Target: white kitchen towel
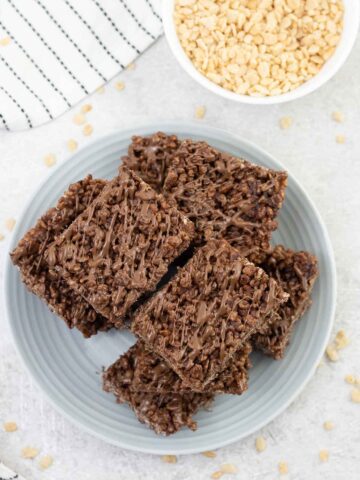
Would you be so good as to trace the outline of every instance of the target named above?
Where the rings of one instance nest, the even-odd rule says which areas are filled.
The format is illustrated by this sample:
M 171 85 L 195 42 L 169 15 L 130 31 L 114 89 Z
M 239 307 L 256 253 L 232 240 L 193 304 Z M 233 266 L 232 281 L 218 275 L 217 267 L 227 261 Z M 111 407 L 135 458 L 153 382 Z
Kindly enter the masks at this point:
M 24 478 L 14 472 L 13 472 L 8 468 L 0 461 L 0 480 L 24 480 Z
M 162 34 L 162 24 L 160 14 L 160 0 L 0 0 L 0 128 L 11 130 L 20 130 L 34 127 L 56 118 L 113 77 L 130 63 Z

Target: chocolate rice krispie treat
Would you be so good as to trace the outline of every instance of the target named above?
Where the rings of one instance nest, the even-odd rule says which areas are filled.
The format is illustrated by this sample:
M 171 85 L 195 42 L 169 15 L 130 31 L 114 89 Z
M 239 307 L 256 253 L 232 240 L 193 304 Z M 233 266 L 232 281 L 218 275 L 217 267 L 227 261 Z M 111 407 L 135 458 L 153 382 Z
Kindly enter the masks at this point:
M 185 139 L 171 157 L 171 162 L 163 188 L 165 196 L 175 201 L 179 209 L 194 221 L 200 242 L 212 237 L 226 239 L 244 255 L 255 261 L 259 260 L 257 253 L 269 249 L 271 234 L 277 227 L 276 217 L 284 200 L 287 181 L 287 173 L 268 169 L 219 151 L 205 143 Z
M 167 394 L 156 394 L 137 392 L 132 392 L 127 388 L 123 388 L 113 392 L 112 387 L 112 383 L 104 382 L 104 390 L 110 393 L 115 393 L 116 399 L 118 403 L 127 403 L 134 412 L 139 421 L 147 425 L 157 433 L 168 436 L 175 433 L 183 427 L 187 427 L 193 431 L 197 429 L 197 423 L 191 417 L 201 408 L 209 409 L 214 397 L 212 394 L 191 393 L 181 395 L 173 393 Z
M 148 137 L 132 136 L 132 142 L 129 147 L 127 156 L 122 157 L 123 164 L 132 170 L 154 189 L 158 192 L 162 192 L 163 183 L 167 174 L 169 163 L 171 156 L 177 149 L 180 143 L 176 135 L 168 135 L 162 132 L 158 132 Z
M 50 266 L 58 271 L 72 289 L 85 298 L 96 310 L 107 318 L 117 327 L 121 327 L 129 310 L 142 295 L 154 291 L 159 281 L 168 270 L 170 264 L 185 250 L 189 247 L 193 234 L 193 224 L 175 208 L 167 203 L 162 195 L 158 194 L 129 169 L 122 167 L 117 177 L 110 181 L 98 197 L 71 225 L 46 252 L 46 258 Z
M 106 330 L 109 326 L 107 320 L 93 309 L 81 296 L 74 292 L 62 278 L 53 269 L 49 269 L 48 265 L 44 259 L 44 253 L 47 248 L 54 240 L 59 235 L 76 219 L 100 193 L 106 184 L 104 180 L 93 179 L 90 175 L 84 179 L 71 185 L 59 200 L 56 207 L 50 209 L 39 219 L 34 227 L 27 232 L 10 255 L 14 264 L 19 268 L 22 280 L 30 291 L 46 302 L 51 310 L 65 320 L 69 328 L 75 327 L 82 332 L 85 337 L 89 337 L 101 330 Z
M 255 348 L 259 349 L 276 359 L 282 359 L 285 351 L 290 339 L 295 323 L 304 313 L 311 303 L 310 297 L 313 286 L 318 275 L 318 266 L 316 257 L 305 251 L 301 251 L 297 252 L 278 245 L 266 257 L 261 266 L 264 270 L 282 286 L 283 290 L 289 294 L 289 300 L 280 306 L 276 320 L 261 334 L 257 334 L 253 337 L 253 341 Z
M 168 365 L 164 360 L 149 349 L 141 340 L 134 345 L 105 371 L 103 375 L 103 379 L 106 384 L 111 386 L 113 393 L 121 392 L 125 387 L 133 392 L 159 393 L 163 394 L 168 393 L 190 393 L 190 388 L 184 385 L 180 378 Z M 224 393 L 241 395 L 248 387 L 248 371 L 251 365 L 249 356 L 252 350 L 251 344 L 249 341 L 242 349 L 236 352 L 233 359 L 227 368 L 220 373 L 215 379 L 206 386 L 205 391 L 208 393 Z
M 138 309 L 132 320 L 132 330 L 156 353 L 165 359 L 168 364 L 179 376 L 185 385 L 190 387 L 192 391 L 204 391 L 209 383 L 222 371 L 227 367 L 237 351 L 241 349 L 252 335 L 266 324 L 279 307 L 288 297 L 279 285 L 262 270 L 244 258 L 224 240 L 214 240 L 199 248 L 191 259 L 173 278 L 145 304 Z

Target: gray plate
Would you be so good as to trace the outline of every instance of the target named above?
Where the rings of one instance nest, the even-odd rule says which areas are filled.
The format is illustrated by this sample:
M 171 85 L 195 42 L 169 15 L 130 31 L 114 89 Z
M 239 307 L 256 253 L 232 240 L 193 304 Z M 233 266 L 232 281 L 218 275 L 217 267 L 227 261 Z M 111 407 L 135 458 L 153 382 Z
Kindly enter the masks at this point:
M 294 178 L 290 175 L 285 204 L 280 215 L 279 227 L 274 236 L 274 241 L 295 249 L 305 249 L 316 254 L 320 264 L 320 277 L 315 286 L 312 307 L 298 325 L 285 359 L 281 361 L 273 361 L 261 355 L 255 355 L 248 392 L 239 397 L 230 395 L 218 396 L 211 412 L 201 412 L 197 415 L 198 429 L 195 433 L 185 429 L 168 438 L 158 436 L 138 422 L 128 406 L 116 404 L 113 396 L 102 391 L 100 374 L 102 366 L 108 366 L 133 343 L 134 337 L 128 332 L 116 332 L 102 333 L 89 340 L 84 340 L 79 332 L 68 330 L 62 321 L 58 320 L 41 301 L 26 291 L 16 270 L 7 259 L 5 273 L 5 292 L 8 317 L 15 342 L 29 372 L 56 407 L 70 419 L 86 430 L 111 443 L 128 449 L 159 454 L 169 453 L 182 454 L 214 449 L 242 438 L 259 429 L 283 411 L 294 399 L 312 375 L 327 344 L 333 320 L 336 291 L 336 280 L 333 253 L 326 229 L 310 199 Z M 53 205 L 69 184 L 91 173 L 96 177 L 112 178 L 116 173 L 120 158 L 126 151 L 133 134 L 146 135 L 158 130 L 177 134 L 182 137 L 205 140 L 215 147 L 264 166 L 279 169 L 284 168 L 268 154 L 254 145 L 223 131 L 203 126 L 178 123 L 145 126 L 134 130 L 116 133 L 101 139 L 82 150 L 56 169 L 28 203 L 14 233 L 11 249 L 47 208 Z

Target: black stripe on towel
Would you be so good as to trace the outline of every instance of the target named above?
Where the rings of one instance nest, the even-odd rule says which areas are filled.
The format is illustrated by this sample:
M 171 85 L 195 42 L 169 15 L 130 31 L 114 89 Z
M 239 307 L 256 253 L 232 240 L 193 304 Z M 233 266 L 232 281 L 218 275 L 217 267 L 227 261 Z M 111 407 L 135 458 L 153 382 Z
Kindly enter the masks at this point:
M 27 90 L 31 93 L 33 97 L 37 99 L 38 101 L 42 106 L 52 121 L 53 117 L 44 102 L 33 90 L 17 73 L 0 54 L 0 59 L 6 66 L 15 77 L 19 81 L 20 81 Z
M 0 90 L 2 90 L 17 107 L 23 114 L 25 117 L 30 128 L 32 128 L 32 124 L 30 119 L 28 115 L 24 109 L 10 93 L 1 85 L 0 86 Z
M 137 25 L 141 28 L 144 33 L 154 40 L 156 40 L 156 37 L 148 31 L 146 27 L 140 22 L 136 16 L 130 9 L 128 6 L 123 0 L 119 0 L 120 2 L 133 19 Z
M 20 16 L 33 32 L 49 50 L 71 77 L 80 87 L 88 96 L 89 93 L 85 86 L 81 82 L 74 74 L 65 64 L 61 58 L 58 55 L 50 46 L 42 36 L 12 2 L 12 0 L 8 0 L 8 2 L 13 8 L 19 16 Z
M 44 11 L 52 21 L 59 29 L 68 40 L 76 49 L 80 55 L 81 55 L 96 74 L 105 82 L 107 81 L 106 77 L 93 65 L 91 61 L 88 57 L 80 48 L 64 29 L 62 27 L 49 11 L 40 1 L 41 0 L 35 0 L 37 3 Z
M 125 68 L 123 64 L 116 58 L 114 56 L 107 48 L 103 43 L 99 37 L 89 24 L 80 14 L 69 2 L 68 0 L 64 0 L 65 3 L 77 17 L 87 28 L 110 58 L 122 68 Z
M 152 12 L 158 20 L 160 20 L 161 23 L 162 21 L 162 20 L 160 16 L 155 10 L 152 5 L 150 0 L 145 0 L 145 1 L 148 5 Z
M 6 130 L 9 130 L 9 128 L 5 119 L 1 113 L 0 114 L 0 118 Z
M 130 47 L 135 50 L 137 54 L 141 53 L 127 38 L 118 28 L 114 22 L 111 18 L 103 8 L 97 1 L 98 0 L 92 0 L 93 2 L 98 8 L 114 29 L 119 35 L 127 44 Z
M 24 48 L 16 39 L 5 26 L 0 19 L 0 25 L 3 29 L 7 35 L 11 36 L 12 40 L 12 41 L 21 51 L 26 57 L 34 66 L 39 72 L 42 76 L 50 85 L 53 89 L 63 100 L 67 105 L 70 109 L 72 106 L 71 104 L 65 96 L 52 81 L 45 73 L 43 70 L 37 63 L 28 53 Z

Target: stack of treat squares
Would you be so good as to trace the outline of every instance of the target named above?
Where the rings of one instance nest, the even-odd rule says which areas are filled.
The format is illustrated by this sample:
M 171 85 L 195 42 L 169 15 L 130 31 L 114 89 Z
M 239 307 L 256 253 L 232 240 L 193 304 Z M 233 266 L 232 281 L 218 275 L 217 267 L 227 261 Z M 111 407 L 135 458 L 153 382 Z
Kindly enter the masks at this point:
M 48 210 L 19 242 L 11 257 L 28 289 L 45 301 L 51 310 L 64 320 L 69 328 L 76 327 L 86 338 L 111 328 L 130 328 L 137 338 L 136 343 L 103 373 L 103 390 L 113 393 L 119 403 L 127 403 L 139 419 L 158 433 L 168 435 L 185 426 L 195 431 L 196 423 L 192 417 L 200 407 L 209 408 L 216 394 L 241 395 L 248 387 L 248 373 L 251 366 L 250 355 L 255 348 L 277 360 L 283 357 L 295 324 L 311 303 L 310 294 L 318 273 L 316 257 L 306 251 L 296 252 L 281 245 L 270 246 L 272 232 L 277 228 L 276 217 L 284 201 L 287 181 L 287 172 L 270 170 L 219 151 L 202 141 L 184 140 L 160 132 L 148 137 L 134 137 L 116 177 L 110 181 L 92 179 L 90 175 L 69 187 L 55 207 Z

